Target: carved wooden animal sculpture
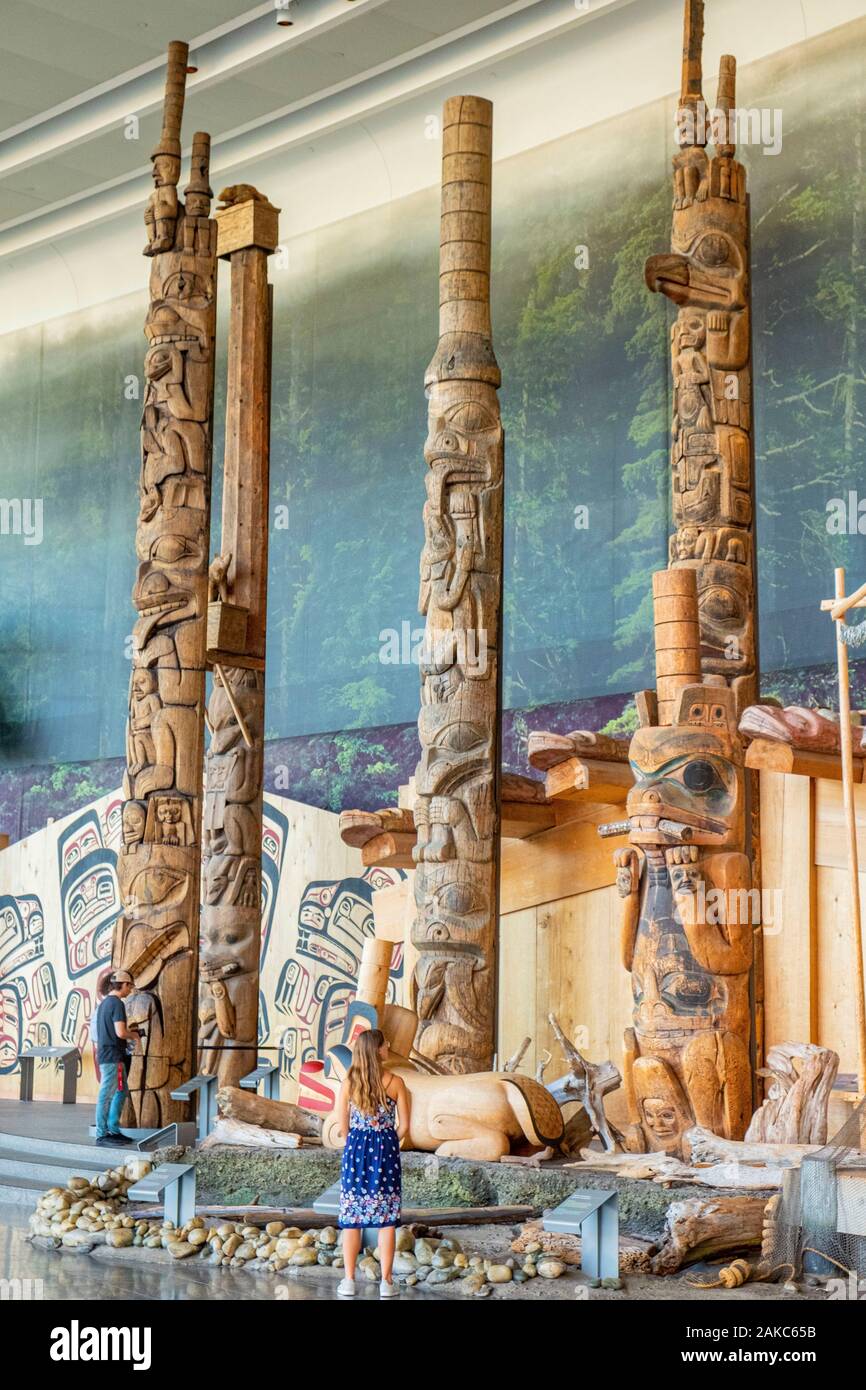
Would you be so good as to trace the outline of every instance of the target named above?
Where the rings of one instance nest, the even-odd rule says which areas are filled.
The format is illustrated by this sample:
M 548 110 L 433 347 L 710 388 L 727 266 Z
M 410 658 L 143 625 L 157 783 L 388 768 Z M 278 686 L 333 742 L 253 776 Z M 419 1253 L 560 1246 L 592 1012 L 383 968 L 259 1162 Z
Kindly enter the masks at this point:
M 645 1149 L 682 1155 L 682 1135 L 694 1122 L 727 1138 L 742 1139 L 751 1113 L 749 972 L 752 964 L 751 879 L 746 844 L 746 781 L 736 725 L 735 698 L 725 686 L 684 686 L 673 726 L 642 726 L 632 738 L 630 757 L 636 780 L 627 802 L 631 828 L 629 849 L 617 851 L 618 889 L 625 903 L 622 934 L 623 964 L 633 974 L 634 1022 L 625 1039 L 626 1091 Z
M 134 1124 L 155 1127 L 185 1116 L 186 1105 L 170 1100 L 170 1090 L 193 1073 L 194 999 L 199 927 L 199 873 L 210 475 L 216 280 L 215 225 L 210 219 L 209 136 L 194 135 L 190 178 L 182 205 L 177 196 L 187 44 L 170 44 L 162 135 L 153 156 L 155 185 L 145 216 L 151 262 L 141 446 L 140 509 L 135 539 L 139 568 L 132 599 L 139 615 L 134 627 L 123 817 L 123 844 L 117 866 L 123 909 L 114 936 L 112 965 L 131 971 L 137 988 L 126 1009 L 131 1020 L 145 1022 L 147 1040 L 133 1057 L 129 1078 Z
M 413 1005 L 420 1018 L 417 1049 L 455 1072 L 484 1071 L 492 1059 L 500 759 L 499 660 L 503 508 L 503 434 L 496 390 L 501 380 L 491 341 L 489 283 L 492 108 L 488 100 L 457 96 L 444 106 L 440 267 L 440 340 L 425 379 L 429 401 L 429 429 L 425 450 L 427 470 L 419 608 L 426 618 L 426 638 L 421 667 L 420 760 L 416 772 L 416 918 L 412 939 L 419 953 L 413 981 Z
M 672 453 L 674 534 L 670 543 L 670 565 L 695 568 L 698 576 L 702 672 L 719 676 L 736 692 L 739 712 L 757 699 L 757 646 L 755 614 L 749 202 L 744 168 L 736 159 L 731 130 L 719 130 L 713 157 L 706 152 L 709 135 L 702 89 L 703 0 L 686 0 L 682 95 L 678 111 L 681 149 L 674 159 L 674 198 L 671 254 L 655 255 L 646 263 L 646 285 L 669 298 L 679 309 L 672 333 L 673 402 Z M 735 110 L 736 61 L 727 55 L 721 59 L 717 107 L 725 113 Z
M 231 599 L 246 613 L 243 648 L 215 666 L 207 720 L 210 739 L 206 757 L 202 858 L 202 920 L 199 1004 L 199 1072 L 218 1075 L 221 1087 L 234 1086 L 256 1066 L 258 1035 L 259 961 L 261 938 L 261 863 L 264 726 L 264 674 L 266 639 L 272 311 L 267 259 L 277 245 L 277 209 L 272 209 L 269 240 L 251 220 L 226 222 L 218 210 L 218 255 L 231 261 L 231 301 L 228 342 L 227 410 L 221 524 L 221 552 L 210 566 L 211 596 L 225 603 L 228 598 L 227 571 L 232 568 Z M 258 203 L 268 201 L 244 184 L 225 191 L 221 197 L 238 211 L 241 194 L 253 192 Z

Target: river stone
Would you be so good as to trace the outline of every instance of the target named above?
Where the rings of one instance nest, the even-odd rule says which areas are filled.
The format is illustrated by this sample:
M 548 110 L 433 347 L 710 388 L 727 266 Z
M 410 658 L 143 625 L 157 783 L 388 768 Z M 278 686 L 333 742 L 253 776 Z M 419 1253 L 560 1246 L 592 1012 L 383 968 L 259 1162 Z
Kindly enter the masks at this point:
M 432 1261 L 434 1268 L 441 1269 L 450 1268 L 454 1263 L 454 1256 L 451 1251 L 440 1247 L 433 1256 Z
M 85 1252 L 90 1251 L 98 1243 L 96 1238 L 91 1232 L 80 1230 L 74 1230 L 64 1233 L 62 1239 L 63 1246 L 67 1248 L 78 1249 Z
M 434 1252 L 434 1248 L 428 1240 L 421 1238 L 415 1241 L 414 1251 L 415 1257 L 419 1266 L 428 1266 L 432 1265 Z
M 407 1286 L 415 1286 L 419 1282 L 417 1275 L 413 1273 L 407 1277 L 405 1281 Z
M 537 1272 L 539 1276 L 545 1279 L 553 1279 L 558 1278 L 565 1273 L 567 1267 L 564 1262 L 556 1259 L 548 1258 L 539 1261 L 537 1265 Z
M 207 1241 L 207 1234 L 205 1230 L 201 1228 L 197 1228 L 190 1231 L 188 1238 L 188 1242 L 194 1246 L 199 1246 L 204 1245 Z
M 462 1253 L 462 1246 L 457 1238 L 449 1237 L 441 1240 L 438 1247 L 439 1251 L 446 1250 L 456 1254 Z
M 279 1221 L 273 1221 L 266 1224 L 265 1229 L 265 1233 L 270 1237 L 275 1238 L 281 1235 L 285 1228 L 284 1223 Z
M 332 1251 L 326 1250 L 320 1250 L 317 1255 L 317 1264 L 324 1266 L 331 1266 L 334 1259 L 334 1255 Z
M 170 1253 L 173 1258 L 178 1259 L 184 1258 L 195 1253 L 197 1247 L 188 1241 L 177 1240 L 172 1242 L 168 1248 Z
M 318 1243 L 325 1246 L 334 1246 L 337 1244 L 338 1234 L 335 1228 L 331 1227 L 326 1227 L 318 1234 Z
M 538 1272 L 536 1264 L 532 1260 L 527 1260 L 522 1267 L 522 1271 L 529 1279 L 537 1277 Z
M 293 1266 L 304 1266 L 315 1265 L 317 1262 L 317 1252 L 312 1248 L 308 1246 L 296 1249 L 289 1259 L 289 1264 Z
M 475 1271 L 461 1281 L 461 1292 L 467 1296 L 471 1296 L 477 1294 L 486 1282 L 483 1274 L 479 1271 Z
M 393 1267 L 394 1273 L 400 1275 L 409 1275 L 414 1273 L 417 1268 L 417 1261 L 414 1255 L 406 1251 L 398 1251 L 395 1253 Z
M 358 1267 L 363 1273 L 365 1278 L 371 1281 L 378 1281 L 380 1277 L 379 1265 L 369 1255 L 359 1261 Z
M 281 1258 L 289 1259 L 296 1251 L 299 1247 L 299 1242 L 297 1238 L 280 1237 L 277 1241 L 276 1246 L 276 1254 Z
M 254 1258 L 256 1251 L 255 1243 L 251 1240 L 245 1240 L 234 1250 L 234 1257 L 245 1261 Z
M 493 1286 L 489 1283 L 484 1283 L 477 1291 L 475 1295 L 476 1297 L 485 1298 L 493 1294 Z
M 428 1285 L 435 1285 L 447 1283 L 459 1278 L 459 1271 L 452 1267 L 444 1268 L 438 1267 L 431 1270 L 426 1281 Z
M 511 1267 L 506 1264 L 500 1263 L 492 1263 L 487 1271 L 487 1279 L 492 1284 L 500 1284 L 510 1282 L 514 1276 Z
M 415 1239 L 411 1232 L 408 1228 L 402 1227 L 397 1230 L 395 1241 L 395 1248 L 397 1252 L 412 1252 L 414 1248 Z
M 454 1257 L 454 1265 L 459 1268 L 464 1269 L 468 1268 L 469 1262 L 468 1257 L 462 1252 L 457 1252 Z
M 133 1238 L 133 1232 L 129 1228 L 119 1227 L 106 1232 L 106 1243 L 113 1248 L 122 1248 L 131 1246 Z

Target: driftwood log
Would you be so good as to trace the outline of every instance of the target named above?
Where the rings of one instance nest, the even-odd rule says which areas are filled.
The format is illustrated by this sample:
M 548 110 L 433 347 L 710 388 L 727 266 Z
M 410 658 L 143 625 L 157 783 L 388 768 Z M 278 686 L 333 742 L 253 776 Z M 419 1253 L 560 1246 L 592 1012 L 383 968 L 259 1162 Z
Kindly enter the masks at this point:
M 735 1141 L 727 1140 L 699 1126 L 695 1126 L 687 1131 L 684 1137 L 684 1145 L 692 1163 L 705 1164 L 738 1164 L 770 1165 L 781 1167 L 795 1167 L 799 1165 L 803 1157 L 821 1146 L 810 1144 L 779 1144 L 756 1141 Z
M 598 1135 L 606 1151 L 612 1151 L 622 1146 L 622 1135 L 605 1115 L 604 1096 L 622 1085 L 622 1077 L 615 1065 L 609 1060 L 597 1064 L 586 1060 L 563 1032 L 555 1015 L 548 1015 L 550 1024 L 566 1058 L 570 1070 L 562 1077 L 546 1085 L 561 1107 L 573 1101 L 579 1103 L 592 1131 Z M 578 1150 L 587 1126 L 580 1121 L 572 1130 L 568 1140 L 570 1153 Z
M 200 1145 L 201 1150 L 223 1145 L 251 1148 L 271 1148 L 281 1150 L 294 1150 L 306 1145 L 320 1144 L 320 1139 L 305 1138 L 296 1132 L 271 1129 L 223 1115 L 218 1115 L 210 1132 Z
M 545 1254 L 560 1259 L 568 1265 L 579 1266 L 582 1261 L 582 1243 L 580 1235 L 545 1231 L 541 1220 L 533 1220 L 525 1224 L 516 1238 L 512 1241 L 511 1248 L 516 1254 L 527 1254 L 529 1246 L 540 1246 Z M 619 1238 L 619 1263 L 621 1273 L 648 1273 L 651 1269 L 651 1257 L 657 1247 L 651 1240 L 621 1232 Z
M 695 1197 L 671 1203 L 667 1213 L 663 1241 L 652 1261 L 652 1273 L 659 1275 L 673 1274 L 684 1265 L 743 1250 L 761 1248 L 767 1198 L 745 1196 L 713 1198 Z
M 322 1122 L 319 1116 L 290 1103 L 270 1100 L 253 1092 L 234 1087 L 221 1087 L 216 1095 L 219 1114 L 248 1124 L 288 1133 L 295 1133 L 305 1137 L 317 1138 L 321 1136 Z
M 440 253 L 440 338 L 424 380 L 429 397 L 424 542 L 420 567 L 419 609 L 427 621 L 421 665 L 420 757 L 415 776 L 415 898 L 418 909 L 411 938 L 418 953 L 411 1000 L 421 1022 L 415 1046 L 425 1055 L 459 1073 L 483 1072 L 491 1066 L 494 1042 L 500 758 L 500 692 L 498 675 L 502 578 L 504 437 L 497 395 L 501 378 L 491 340 L 490 279 L 492 105 L 479 97 L 453 97 L 444 105 Z
M 766 1100 L 753 1116 L 745 1136 L 746 1140 L 774 1144 L 825 1144 L 827 1139 L 829 1102 L 839 1066 L 839 1055 L 830 1049 L 809 1043 L 786 1043 L 772 1047 L 767 1057 L 767 1067 L 761 1074 L 771 1078 Z

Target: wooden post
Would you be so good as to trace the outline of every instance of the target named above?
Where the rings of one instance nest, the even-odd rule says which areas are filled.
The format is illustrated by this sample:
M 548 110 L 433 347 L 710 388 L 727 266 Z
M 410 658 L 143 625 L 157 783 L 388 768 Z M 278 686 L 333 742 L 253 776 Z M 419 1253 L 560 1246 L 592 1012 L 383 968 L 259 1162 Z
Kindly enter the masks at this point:
M 218 230 L 217 254 L 231 265 L 231 303 L 228 346 L 227 405 L 220 554 L 211 570 L 210 634 L 220 637 L 231 625 L 223 621 L 222 609 L 243 616 L 234 650 L 208 649 L 215 676 L 208 706 L 209 743 L 206 762 L 202 879 L 202 938 L 199 1019 L 199 1071 L 218 1074 L 220 1086 L 234 1086 L 256 1066 L 259 980 L 265 657 L 266 647 L 272 308 L 267 261 L 278 241 L 278 210 L 249 186 L 243 186 L 244 202 L 235 203 L 229 190 L 216 214 Z
M 861 597 L 864 590 L 859 588 L 848 602 L 839 602 L 845 600 L 845 569 L 838 567 L 835 571 L 835 592 L 836 606 L 830 611 L 836 623 L 836 640 L 839 692 L 840 734 L 844 801 L 851 900 L 851 925 L 855 970 L 854 985 L 856 993 L 856 1021 L 858 1045 L 858 1089 L 861 1097 L 866 1095 L 866 996 L 864 992 L 864 958 L 862 934 L 856 817 L 854 794 L 848 650 L 842 636 L 845 612 Z
M 420 1021 L 416 1047 L 457 1073 L 488 1069 L 494 1051 L 495 941 L 497 923 L 500 750 L 500 678 L 499 661 L 502 561 L 504 440 L 496 391 L 501 379 L 491 340 L 490 299 L 491 102 L 475 97 L 455 97 L 444 105 L 440 263 L 440 340 L 425 379 L 429 399 L 424 549 L 421 558 L 420 610 L 427 618 L 421 669 L 420 760 L 416 773 L 415 921 L 411 938 L 418 951 L 411 993 Z
M 123 840 L 117 868 L 123 911 L 114 934 L 112 965 L 132 972 L 136 988 L 127 1001 L 127 1016 L 147 1028 L 146 1041 L 133 1057 L 129 1078 L 134 1124 L 157 1127 L 185 1117 L 186 1104 L 170 1100 L 170 1091 L 193 1075 L 198 942 L 202 769 L 216 281 L 216 224 L 210 220 L 209 135 L 194 135 L 190 176 L 182 205 L 177 196 L 181 152 L 180 135 L 188 52 L 186 43 L 172 42 L 169 51 L 162 135 L 152 157 L 155 188 L 144 213 L 148 239 L 144 254 L 151 258 L 140 479 L 136 548 L 139 566 L 132 599 L 139 614 L 134 629 L 124 785 Z

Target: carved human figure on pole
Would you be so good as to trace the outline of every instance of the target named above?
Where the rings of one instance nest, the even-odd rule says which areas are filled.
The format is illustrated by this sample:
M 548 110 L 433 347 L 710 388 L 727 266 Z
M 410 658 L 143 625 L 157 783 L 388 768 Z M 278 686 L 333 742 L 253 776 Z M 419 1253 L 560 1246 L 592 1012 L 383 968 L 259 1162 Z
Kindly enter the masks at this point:
M 419 953 L 412 988 L 420 1023 L 416 1044 L 420 1051 L 455 1072 L 481 1071 L 490 1065 L 493 1049 L 494 965 L 498 880 L 498 798 L 500 747 L 499 659 L 502 550 L 503 433 L 496 390 L 501 379 L 491 343 L 489 294 L 492 107 L 488 101 L 469 97 L 449 99 L 444 108 L 440 283 L 440 343 L 425 378 L 429 396 L 426 493 L 419 607 L 427 622 L 421 663 L 420 760 L 416 772 L 416 918 L 412 939 Z
M 740 712 L 757 698 L 753 492 L 750 252 L 749 204 L 745 170 L 735 157 L 734 130 L 736 63 L 732 56 L 722 57 L 714 131 L 710 126 L 702 92 L 703 0 L 686 0 L 683 84 L 678 115 L 681 149 L 674 159 L 674 197 L 671 253 L 651 257 L 645 268 L 649 289 L 666 295 L 679 309 L 671 334 L 673 408 L 671 453 L 674 531 L 670 544 L 670 564 L 695 568 L 698 577 L 703 673 L 721 677 L 735 691 Z M 716 137 L 715 154 L 706 152 L 711 133 Z
M 123 910 L 114 937 L 112 965 L 131 971 L 136 989 L 127 1002 L 127 1015 L 147 1029 L 143 1047 L 133 1056 L 129 1079 L 134 1124 L 151 1128 L 185 1117 L 185 1106 L 170 1099 L 170 1090 L 192 1075 L 199 909 L 199 874 L 211 434 L 215 316 L 215 224 L 210 221 L 209 136 L 194 135 L 189 183 L 180 202 L 176 187 L 180 170 L 180 128 L 188 51 L 185 43 L 170 44 L 162 136 L 153 155 L 155 188 L 145 212 L 150 263 L 150 300 L 146 320 L 145 394 L 141 434 L 140 508 L 135 541 L 139 567 L 132 597 L 139 616 L 134 624 L 122 846 L 117 862 Z

